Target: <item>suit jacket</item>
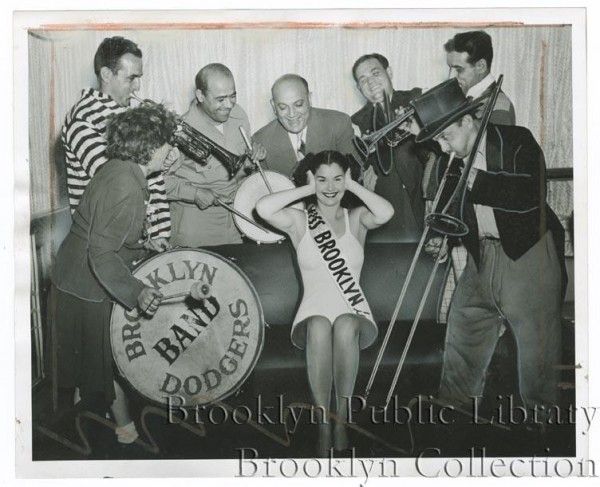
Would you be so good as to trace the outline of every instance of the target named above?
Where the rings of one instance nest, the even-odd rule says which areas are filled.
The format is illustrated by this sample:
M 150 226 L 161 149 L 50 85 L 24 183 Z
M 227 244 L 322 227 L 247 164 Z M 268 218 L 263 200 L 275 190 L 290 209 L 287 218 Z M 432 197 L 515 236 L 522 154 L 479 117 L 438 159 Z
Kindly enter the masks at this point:
M 439 171 L 447 166 L 448 155 L 442 152 L 439 146 L 436 142 L 430 141 L 425 143 L 440 159 L 437 161 L 427 163 L 424 171 L 423 192 L 426 200 L 433 200 L 436 194 L 438 181 L 441 174 L 435 174 L 435 171 Z M 515 112 L 513 104 L 503 91 L 500 90 L 494 107 L 490 116 L 489 123 L 497 125 L 509 125 L 514 126 L 516 122 Z M 492 93 L 496 86 L 495 80 L 491 85 L 487 87 L 481 95 L 487 99 Z M 480 118 L 485 108 L 485 104 L 477 111 Z
M 479 231 L 473 204 L 478 204 L 492 207 L 502 247 L 509 259 L 516 260 L 528 251 L 549 229 L 552 233 L 558 256 L 562 263 L 563 285 L 566 281 L 566 270 L 564 264 L 564 230 L 556 215 L 546 202 L 546 170 L 544 154 L 530 131 L 523 127 L 488 124 L 486 136 L 486 171 L 478 171 L 471 189 L 467 191 L 463 213 L 464 221 L 469 228 L 469 233 L 461 239 L 478 266 L 480 258 Z M 454 188 L 457 178 L 452 178 L 444 188 L 438 209 L 444 206 Z M 455 159 L 451 172 L 458 174 L 463 161 Z
M 369 233 L 369 240 L 386 241 L 417 241 L 422 232 L 425 207 L 422 188 L 423 172 L 423 166 L 429 151 L 423 146 L 414 144 L 414 136 L 393 148 L 391 148 L 382 141 L 379 145 L 379 152 L 386 174 L 381 170 L 375 153 L 370 154 L 367 163 L 375 168 L 378 178 L 374 191 L 388 200 L 394 206 L 395 212 L 394 217 L 383 226 Z M 367 103 L 351 117 L 353 123 L 359 127 L 362 134 L 373 130 L 373 118 L 377 116 L 377 127 L 384 126 L 383 113 L 380 109 L 374 114 L 375 110 L 373 104 Z M 408 106 L 409 102 L 421 94 L 421 88 L 414 88 L 409 91 L 394 91 L 390 104 L 393 110 Z M 393 164 L 390 163 L 393 156 Z
M 306 142 L 306 153 L 315 153 L 325 150 L 335 150 L 345 154 L 351 154 L 360 160 L 352 142 L 354 135 L 349 115 L 338 111 L 311 107 L 307 125 Z M 266 168 L 279 172 L 290 178 L 297 165 L 296 153 L 287 132 L 277 119 L 275 119 L 260 129 L 253 135 L 253 139 L 261 144 L 266 148 L 267 154 L 265 164 Z

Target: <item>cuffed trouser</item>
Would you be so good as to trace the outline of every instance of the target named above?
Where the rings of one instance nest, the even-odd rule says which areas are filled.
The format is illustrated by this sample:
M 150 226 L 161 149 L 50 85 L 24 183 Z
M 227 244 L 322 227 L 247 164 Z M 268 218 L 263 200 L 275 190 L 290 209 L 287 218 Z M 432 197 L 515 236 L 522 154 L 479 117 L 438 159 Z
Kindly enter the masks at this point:
M 438 397 L 440 401 L 461 405 L 471 404 L 473 399 L 482 395 L 485 381 L 485 374 L 498 341 L 500 324 L 505 321 L 512 330 L 517 346 L 517 364 L 521 397 L 527 407 L 535 405 L 556 405 L 558 373 L 556 366 L 560 364 L 561 350 L 561 285 L 560 266 L 551 234 L 547 232 L 536 244 L 517 260 L 513 261 L 504 253 L 499 240 L 485 239 L 481 241 L 481 257 L 479 271 L 470 255 L 464 272 L 458 283 L 449 312 L 441 382 Z

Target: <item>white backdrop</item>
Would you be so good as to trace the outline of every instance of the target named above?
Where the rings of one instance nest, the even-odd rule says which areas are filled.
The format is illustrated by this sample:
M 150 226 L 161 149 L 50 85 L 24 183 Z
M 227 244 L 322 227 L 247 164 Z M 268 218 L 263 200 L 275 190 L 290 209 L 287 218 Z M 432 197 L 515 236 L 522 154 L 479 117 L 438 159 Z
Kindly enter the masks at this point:
M 253 131 L 274 118 L 269 103 L 271 83 L 285 72 L 299 73 L 307 79 L 311 88 L 313 105 L 340 110 L 352 115 L 363 103 L 352 78 L 351 67 L 356 57 L 369 52 L 381 52 L 391 61 L 395 89 L 430 88 L 448 76 L 443 45 L 454 34 L 468 29 L 444 27 L 399 27 L 395 28 L 377 28 L 252 29 L 134 30 L 29 31 L 30 154 L 32 218 L 66 207 L 63 190 L 56 170 L 55 147 L 66 112 L 77 99 L 83 87 L 94 86 L 93 57 L 98 44 L 107 36 L 122 35 L 138 43 L 144 55 L 144 73 L 140 95 L 164 102 L 179 113 L 184 112 L 193 96 L 195 74 L 204 64 L 221 61 L 233 71 L 236 82 L 239 101 L 248 114 Z M 485 28 L 492 37 L 495 49 L 492 73 L 504 75 L 503 89 L 515 105 L 517 124 L 528 127 L 545 150 L 547 167 L 572 167 L 572 113 L 571 28 L 567 26 L 513 26 Z M 572 185 L 564 183 L 550 184 L 550 203 L 564 219 L 572 210 Z

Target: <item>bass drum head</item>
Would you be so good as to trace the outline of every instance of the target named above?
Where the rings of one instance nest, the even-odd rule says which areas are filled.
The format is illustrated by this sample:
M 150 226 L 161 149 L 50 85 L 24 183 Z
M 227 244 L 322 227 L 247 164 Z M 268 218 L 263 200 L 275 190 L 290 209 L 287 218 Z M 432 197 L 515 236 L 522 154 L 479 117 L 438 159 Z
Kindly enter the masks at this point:
M 256 207 L 257 200 L 270 193 L 261 174 L 255 173 L 245 179 L 237 190 L 234 200 L 234 208 L 244 215 L 264 226 L 272 228 L 257 215 Z M 233 217 L 235 223 L 239 230 L 247 237 L 259 243 L 274 243 L 284 240 L 285 236 L 274 229 L 268 232 L 262 230 L 234 214 Z M 295 188 L 293 182 L 285 176 L 277 172 L 271 171 L 263 171 L 273 191 L 276 192 Z M 297 203 L 291 207 L 303 210 L 304 208 L 303 203 Z
M 264 316 L 257 292 L 245 274 L 236 266 L 219 255 L 203 250 L 181 249 L 159 254 L 142 263 L 132 274 L 146 285 L 157 288 L 166 297 L 188 293 L 193 285 L 204 293 L 203 299 L 196 300 L 189 296 L 161 304 L 152 318 L 141 316 L 137 309 L 129 311 L 116 303 L 113 307 L 110 325 L 111 344 L 116 365 L 121 373 L 137 391 L 150 400 L 165 404 L 169 397 L 185 406 L 206 405 L 225 398 L 235 392 L 247 378 L 255 366 L 263 347 L 264 337 Z

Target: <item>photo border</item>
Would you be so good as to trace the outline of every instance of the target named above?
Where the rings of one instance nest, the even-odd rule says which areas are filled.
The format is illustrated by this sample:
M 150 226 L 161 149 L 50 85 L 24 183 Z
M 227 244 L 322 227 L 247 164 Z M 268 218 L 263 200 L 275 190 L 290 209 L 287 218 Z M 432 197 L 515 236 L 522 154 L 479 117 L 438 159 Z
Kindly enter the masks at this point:
M 366 10 L 238 11 L 214 11 L 194 12 L 199 18 L 214 22 L 215 18 L 222 22 L 267 20 L 287 23 L 291 14 L 297 22 L 357 22 L 366 20 L 383 23 L 400 14 L 404 22 L 407 18 L 451 21 L 459 19 L 476 20 L 485 12 L 486 20 L 505 21 L 516 20 L 525 22 L 535 18 L 535 24 L 572 23 L 573 130 L 574 208 L 577 217 L 575 221 L 575 263 L 576 363 L 581 366 L 576 373 L 577 407 L 589 406 L 589 400 L 587 376 L 590 370 L 588 343 L 587 257 L 588 253 L 587 173 L 586 108 L 587 104 L 585 11 L 580 9 L 496 9 L 492 12 L 473 9 L 467 11 L 410 9 L 389 11 Z M 29 245 L 23 245 L 29 234 L 29 173 L 27 164 L 29 111 L 28 104 L 28 91 L 27 56 L 15 57 L 14 83 L 15 89 L 14 122 L 15 220 L 15 308 L 18 312 L 15 317 L 16 377 L 17 471 L 19 476 L 43 477 L 58 472 L 64 476 L 79 475 L 83 472 L 88 476 L 131 476 L 152 474 L 157 477 L 174 476 L 218 476 L 234 473 L 238 463 L 234 460 L 158 460 L 136 461 L 132 467 L 131 462 L 113 461 L 91 462 L 87 461 L 31 462 L 31 455 L 31 399 L 29 302 L 30 290 L 30 264 Z M 14 19 L 14 48 L 16 52 L 27 52 L 27 29 L 55 22 L 97 22 L 108 17 L 111 22 L 126 22 L 130 16 L 150 22 L 164 21 L 173 22 L 189 18 L 189 11 L 122 12 L 17 12 Z M 577 458 L 589 454 L 588 443 L 589 435 L 577 434 Z M 577 411 L 578 433 L 582 423 L 581 411 Z M 413 459 L 400 459 L 414 463 Z

